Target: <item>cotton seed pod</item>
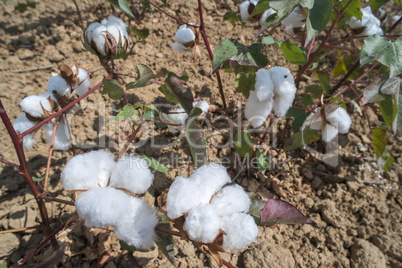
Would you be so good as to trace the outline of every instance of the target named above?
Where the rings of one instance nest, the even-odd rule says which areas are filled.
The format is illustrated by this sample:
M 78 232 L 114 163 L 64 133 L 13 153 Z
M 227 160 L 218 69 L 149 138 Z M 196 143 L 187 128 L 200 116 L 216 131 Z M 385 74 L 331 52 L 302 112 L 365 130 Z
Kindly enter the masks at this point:
M 199 32 L 197 28 L 189 26 L 185 24 L 180 26 L 175 35 L 175 42 L 172 46 L 173 49 L 179 52 L 185 52 L 189 51 L 196 46 L 199 42 Z

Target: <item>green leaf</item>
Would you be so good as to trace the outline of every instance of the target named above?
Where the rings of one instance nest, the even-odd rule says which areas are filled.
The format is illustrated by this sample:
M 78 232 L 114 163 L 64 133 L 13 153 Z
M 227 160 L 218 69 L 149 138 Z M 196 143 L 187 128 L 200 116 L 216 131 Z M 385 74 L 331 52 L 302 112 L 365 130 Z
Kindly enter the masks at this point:
M 369 85 L 367 89 L 363 91 L 363 103 L 364 105 L 368 103 L 375 103 L 379 101 L 385 100 L 386 97 L 392 95 L 397 95 L 400 89 L 400 79 L 398 78 L 391 78 L 390 79 L 388 75 L 386 75 L 379 79 L 378 79 Z
M 379 9 L 382 5 L 386 4 L 389 0 L 369 0 L 369 4 L 371 7 L 372 12 L 373 12 Z
M 308 127 L 307 126 L 304 130 L 295 134 L 288 139 L 285 149 L 285 151 L 288 151 L 296 149 L 309 144 L 316 141 L 320 139 L 320 136 L 318 131 L 317 130 L 313 130 Z
M 341 28 L 345 28 L 347 27 L 346 23 L 351 17 L 355 17 L 360 20 L 362 19 L 362 16 L 360 0 L 353 0 L 349 3 L 349 2 L 350 1 L 342 1 L 336 0 L 336 1 L 333 6 L 336 6 L 338 10 L 342 10 L 348 3 L 350 4 L 349 5 L 346 9 L 344 13 L 339 20 L 337 24 L 337 27 Z M 332 18 L 333 21 L 336 17 L 336 14 L 334 11 Z
M 21 13 L 25 12 L 29 6 L 29 8 L 35 8 L 36 6 L 36 4 L 34 2 L 28 1 L 26 3 L 22 3 L 18 2 L 15 4 L 15 10 L 17 10 Z
M 305 89 L 306 94 L 307 93 L 311 93 L 312 94 L 314 98 L 321 98 L 321 96 L 323 93 L 323 88 L 321 86 L 315 85 L 311 85 L 309 86 Z
M 250 94 L 250 90 L 254 90 L 255 80 L 256 74 L 254 73 L 239 73 L 236 75 L 235 82 L 235 87 L 237 92 L 241 92 L 246 98 L 248 98 Z
M 198 120 L 198 116 L 202 114 L 202 110 L 196 106 L 191 112 L 188 117 L 185 124 L 185 132 L 187 140 L 189 144 L 193 159 L 197 168 L 207 163 L 208 157 L 206 151 L 206 139 L 203 130 L 199 124 Z
M 151 82 L 149 81 L 154 75 L 151 69 L 145 65 L 143 64 L 138 64 L 137 66 L 136 64 L 137 74 L 137 78 L 135 82 L 131 82 L 127 84 L 126 89 L 128 89 L 144 87 L 151 84 Z
M 305 64 L 307 60 L 307 54 L 302 50 L 291 42 L 288 38 L 287 40 L 281 43 L 280 48 L 283 52 L 286 59 L 288 61 L 294 64 L 301 65 Z
M 379 159 L 380 156 L 382 156 L 385 150 L 387 142 L 386 134 L 385 130 L 382 129 L 378 127 L 377 128 L 373 130 L 373 148 L 377 159 Z
M 244 130 L 237 132 L 234 138 L 235 151 L 238 153 L 240 157 L 249 156 L 250 158 L 253 154 L 253 148 L 256 143 L 256 141 L 255 140 L 251 138 L 251 133 L 247 130 Z
M 172 235 L 164 233 L 159 231 L 155 231 L 157 238 L 154 240 L 159 249 L 165 256 L 173 266 L 174 267 L 176 267 L 175 263 L 174 242 Z M 162 229 L 171 230 L 171 226 L 170 223 L 165 215 L 161 214 L 160 215 L 160 220 L 157 226 Z
M 192 110 L 193 106 L 192 104 L 194 99 L 193 95 L 191 91 L 186 84 L 184 80 L 180 79 L 181 78 L 173 73 L 168 73 L 166 78 L 165 81 L 173 94 L 174 94 L 176 98 L 182 106 L 188 115 Z
M 107 123 L 110 121 L 120 121 L 124 120 L 130 117 L 132 122 L 136 120 L 138 115 L 138 111 L 130 104 L 127 104 L 121 109 L 115 111 L 119 113 L 117 115 L 110 118 L 106 123 Z
M 265 36 L 262 38 L 262 42 L 267 45 L 271 45 L 275 44 L 279 46 L 280 48 L 280 44 L 281 45 L 283 41 L 275 41 L 275 38 L 271 36 Z
M 306 107 L 310 105 L 314 102 L 314 98 L 310 95 L 308 94 L 304 94 L 303 97 L 302 101 L 304 106 Z
M 263 153 L 258 150 L 256 152 L 256 156 L 257 160 L 258 170 L 263 174 L 265 174 L 266 170 L 269 169 L 270 169 L 270 159 L 269 157 L 264 155 Z
M 268 64 L 268 60 L 262 52 L 261 54 L 262 44 L 258 43 L 250 45 L 252 46 L 247 47 L 241 44 L 235 39 L 224 39 L 219 43 L 214 52 L 214 58 L 212 64 L 213 69 L 213 73 L 217 72 L 224 63 L 230 64 L 234 63 L 245 67 L 255 67 L 250 69 L 255 71 L 255 68 L 263 68 Z
M 394 77 L 402 73 L 402 37 L 400 37 L 395 41 L 390 40 L 390 39 L 377 35 L 367 37 L 364 41 L 365 45 L 361 52 L 360 57 L 360 61 L 361 67 L 368 63 L 374 60 L 378 61 L 384 65 L 390 67 L 390 77 Z
M 394 162 L 394 158 L 391 156 L 385 151 L 384 153 L 378 160 L 379 165 L 385 170 L 388 171 L 391 169 L 392 165 Z
M 393 125 L 393 130 L 395 133 L 402 132 L 402 96 L 401 87 L 399 87 L 398 93 L 395 95 L 396 111 L 397 109 Z
M 309 113 L 303 110 L 290 107 L 286 115 L 286 118 L 293 118 L 292 125 L 293 132 L 294 131 L 299 131 L 307 117 L 308 117 Z
M 135 34 L 136 34 L 139 40 L 143 40 L 147 38 L 149 35 L 149 29 L 145 28 L 145 27 L 141 29 L 139 29 L 135 27 L 131 27 L 131 31 Z
M 392 98 L 390 97 L 388 97 L 383 100 L 378 102 L 380 109 L 381 113 L 385 123 L 391 128 L 392 128 L 392 126 L 394 118 L 394 112 Z
M 320 33 L 325 27 L 330 19 L 332 11 L 332 0 L 316 0 L 313 7 L 309 10 L 307 19 L 306 23 L 307 35 L 306 33 L 305 47 L 309 43 L 312 38 Z
M 315 73 L 320 82 L 321 85 L 323 89 L 325 94 L 329 91 L 331 87 L 330 82 L 330 77 L 328 72 L 321 72 L 315 71 Z
M 186 82 L 188 81 L 189 77 L 188 73 L 185 70 L 184 72 L 180 74 L 176 74 L 172 72 L 168 72 L 165 76 L 165 80 L 166 79 L 171 76 L 173 75 L 174 76 Z
M 131 11 L 131 10 L 128 5 L 127 0 L 108 0 L 109 4 L 110 3 L 117 8 L 121 9 L 124 12 L 134 18 L 134 16 Z
M 224 14 L 223 21 L 229 21 L 233 26 L 234 27 L 236 26 L 236 22 L 241 22 L 242 20 L 240 15 L 233 11 L 229 11 Z
M 257 225 L 260 224 L 261 219 L 260 212 L 266 205 L 267 203 L 267 201 L 262 200 L 255 194 L 248 194 L 250 198 L 251 202 L 248 213 L 253 217 L 255 222 Z
M 149 157 L 145 155 L 138 155 L 138 157 L 145 160 L 150 168 L 154 170 L 164 174 L 166 176 L 168 176 L 168 170 L 166 166 L 155 159 L 151 157 Z
M 140 1 L 141 4 L 147 9 L 151 10 L 152 12 L 153 9 L 151 4 L 147 1 Z
M 178 100 L 171 90 L 168 85 L 164 84 L 165 85 L 161 85 L 158 89 L 161 93 L 163 93 L 167 101 L 171 102 L 176 104 L 180 102 Z
M 103 86 L 104 88 L 102 92 L 102 96 L 104 94 L 108 94 L 111 99 L 117 100 L 122 98 L 124 94 L 123 88 L 116 84 L 118 83 L 116 80 L 112 79 L 103 79 Z
M 46 176 L 46 172 L 43 176 L 38 178 L 34 176 L 32 176 L 32 180 L 35 182 L 40 182 L 44 180 Z

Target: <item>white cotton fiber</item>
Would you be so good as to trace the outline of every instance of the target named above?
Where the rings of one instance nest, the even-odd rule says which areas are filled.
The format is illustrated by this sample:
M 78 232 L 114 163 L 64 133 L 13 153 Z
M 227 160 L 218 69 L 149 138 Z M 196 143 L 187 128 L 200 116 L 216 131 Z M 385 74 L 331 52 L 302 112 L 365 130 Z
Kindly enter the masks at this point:
M 274 9 L 270 8 L 269 9 L 264 11 L 259 21 L 259 24 L 262 26 L 267 18 L 272 15 L 276 13 L 276 11 Z
M 179 107 L 176 109 L 172 110 L 169 112 L 169 116 L 176 121 L 177 125 L 178 124 L 184 123 L 188 116 L 184 109 L 180 104 Z
M 334 126 L 332 124 L 328 124 L 328 122 L 324 127 L 322 131 L 322 139 L 324 142 L 328 142 L 334 139 L 338 133 L 338 129 Z
M 183 44 L 176 42 L 172 45 L 172 49 L 173 49 L 179 52 L 186 52 L 192 49 L 190 48 L 188 48 L 183 45 Z
M 222 218 L 222 222 L 221 229 L 227 234 L 224 237 L 223 249 L 228 252 L 232 252 L 240 250 L 245 248 L 256 240 L 258 233 L 258 228 L 252 216 L 242 213 L 234 213 L 236 214 L 229 215 Z
M 122 158 L 117 162 L 112 172 L 110 182 L 110 186 L 117 188 L 122 188 L 130 192 L 138 194 L 145 193 L 151 185 L 153 181 L 154 176 L 148 166 L 147 162 L 143 159 L 139 158 L 134 155 L 130 155 Z
M 75 86 L 79 85 L 73 92 L 73 94 L 77 94 L 80 96 L 81 96 L 85 93 L 86 93 L 90 86 L 90 82 L 87 71 L 81 68 L 79 68 L 78 77 L 77 75 L 78 80 L 77 84 Z
M 333 124 L 333 125 L 337 127 L 338 131 L 342 134 L 346 134 L 348 132 L 351 125 L 351 119 L 349 115 L 345 109 L 341 107 L 338 107 L 335 111 L 331 113 L 326 116 L 326 120 Z
M 107 31 L 114 39 L 116 43 L 117 44 L 121 43 L 121 46 L 124 46 L 125 42 L 124 36 L 123 35 L 120 31 L 120 28 L 115 26 L 116 25 L 109 25 L 111 26 L 107 26 Z
M 120 217 L 118 222 L 114 229 L 117 236 L 122 240 L 126 242 L 130 245 L 134 246 L 138 248 L 147 249 L 153 245 L 152 241 L 155 235 L 154 230 L 158 222 L 158 219 L 156 215 L 156 210 L 151 207 L 145 202 L 141 198 L 130 197 L 130 200 L 128 204 L 120 204 L 120 206 L 124 206 L 125 213 Z
M 320 111 L 318 108 L 317 111 L 310 113 L 310 114 L 306 119 L 301 128 L 301 130 L 304 130 L 308 125 L 311 129 L 316 130 L 321 130 L 322 128 L 322 121 L 321 116 L 319 116 Z
M 90 189 L 100 187 L 105 187 L 107 184 L 113 168 L 114 168 L 115 164 L 113 155 L 109 152 L 105 150 L 99 150 L 97 151 L 93 151 L 73 157 L 67 164 L 61 174 L 61 180 L 65 190 Z
M 119 26 L 122 30 L 126 31 L 127 29 L 127 25 L 120 19 L 112 15 L 111 14 L 106 22 L 106 23 L 108 26 L 111 25 L 115 25 Z M 103 20 L 102 23 L 104 22 Z
M 380 26 L 381 25 L 381 21 L 376 17 L 372 14 L 370 5 L 365 8 L 361 8 L 362 16 L 362 20 L 357 19 L 356 17 L 352 17 L 348 22 L 350 28 L 354 29 L 358 29 L 364 27 L 365 27 L 364 31 L 358 35 L 370 35 L 377 34 L 382 35 L 383 31 Z
M 285 117 L 288 110 L 292 104 L 294 100 L 296 92 L 296 88 L 294 82 L 293 76 L 287 68 L 276 66 L 269 69 L 274 86 L 275 99 L 273 105 L 273 111 L 279 116 Z
M 26 114 L 22 114 L 22 115 L 18 117 L 15 121 L 13 125 L 14 128 L 17 133 L 22 133 L 38 124 L 36 123 L 38 122 L 33 122 L 29 120 L 26 116 Z M 24 149 L 30 149 L 35 144 L 34 133 L 30 133 L 32 134 L 25 135 L 23 138 L 23 145 Z
M 106 56 L 105 47 L 106 32 L 107 30 L 106 26 L 101 24 L 102 25 L 98 25 L 98 27 L 93 30 L 92 35 L 92 41 L 94 42 L 97 49 L 97 50 L 101 55 Z
M 262 101 L 266 101 L 272 98 L 274 94 L 274 85 L 272 80 L 271 77 L 270 71 L 266 69 L 259 69 L 256 73 L 255 90 L 257 99 L 262 102 Z
M 187 28 L 187 24 L 186 26 L 185 24 L 180 26 L 175 35 L 175 41 L 182 44 L 186 44 L 195 40 L 195 36 L 194 33 L 191 28 Z
M 58 105 L 58 102 L 56 98 L 52 93 L 46 92 L 47 93 L 43 93 L 39 95 L 39 96 L 43 97 L 48 100 L 50 98 L 52 100 Z
M 298 5 L 283 21 L 282 19 L 281 24 L 285 26 L 299 27 L 303 27 L 305 26 L 306 18 L 304 14 L 303 16 L 303 12 L 299 6 Z
M 204 114 L 208 113 L 209 107 L 209 105 L 207 101 L 201 100 L 202 101 L 194 102 L 193 103 L 193 107 L 196 107 L 201 109 L 203 113 Z
M 47 92 L 49 93 L 53 93 L 53 91 L 56 91 L 58 95 L 62 96 L 67 95 L 69 95 L 71 92 L 71 88 L 67 83 L 61 76 L 57 75 L 50 77 L 47 84 Z
M 217 210 L 220 217 L 234 213 L 244 212 L 247 213 L 249 209 L 251 202 L 249 197 L 246 193 L 242 187 L 236 184 L 237 185 L 232 185 L 226 186 L 219 191 L 212 199 L 211 203 Z
M 243 21 L 247 20 L 248 19 L 250 15 L 248 11 L 248 9 L 250 4 L 251 3 L 247 0 L 243 2 L 242 2 L 239 7 L 240 11 L 240 14 Z
M 183 228 L 186 231 L 190 238 L 192 240 L 205 243 L 212 243 L 218 234 L 220 226 L 220 219 L 217 211 L 213 205 L 207 204 L 202 204 L 204 205 L 197 206 L 193 208 L 189 211 L 188 215 L 185 220 Z
M 268 99 L 267 101 L 260 102 L 257 97 L 255 91 L 251 91 L 245 107 L 245 113 L 244 113 L 246 118 L 250 123 L 252 127 L 257 128 L 264 124 L 264 123 L 271 112 L 273 104 L 273 100 L 272 99 Z
M 40 96 L 32 95 L 23 99 L 20 103 L 21 109 L 22 107 L 23 111 L 34 117 L 38 117 L 38 118 L 42 117 L 44 114 L 43 108 L 44 109 L 48 111 L 51 111 L 51 106 L 48 100 L 43 96 Z
M 98 188 L 94 188 L 80 194 L 75 202 L 76 209 L 80 218 L 84 220 L 87 227 L 94 227 L 98 228 L 101 227 L 116 226 L 121 220 L 126 213 L 127 208 L 130 202 L 130 196 L 122 191 L 109 187 L 100 187 Z
M 87 41 L 90 45 L 92 40 L 93 35 L 93 31 L 98 27 L 99 27 L 100 23 L 96 22 L 92 23 L 88 26 L 88 27 L 85 33 L 86 39 L 87 37 Z
M 58 129 L 57 127 L 54 143 L 55 148 L 62 150 L 66 150 L 69 149 L 70 145 L 69 138 L 70 136 L 68 127 L 66 123 L 65 123 L 63 119 L 59 124 Z M 50 122 L 42 126 L 45 130 L 45 135 L 48 143 L 51 143 L 53 132 L 54 124 Z

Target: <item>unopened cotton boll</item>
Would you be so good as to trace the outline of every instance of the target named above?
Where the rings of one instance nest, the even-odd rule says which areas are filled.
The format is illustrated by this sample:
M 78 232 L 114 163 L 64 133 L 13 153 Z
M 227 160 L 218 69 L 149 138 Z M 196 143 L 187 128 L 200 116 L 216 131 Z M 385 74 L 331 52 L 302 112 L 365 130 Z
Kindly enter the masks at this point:
M 52 110 L 51 105 L 47 98 L 43 96 L 40 96 L 32 95 L 23 99 L 20 103 L 20 105 L 24 112 L 25 112 L 34 117 L 41 118 L 44 114 L 43 108 L 47 111 L 51 111 Z
M 91 189 L 80 194 L 75 202 L 76 209 L 80 218 L 84 220 L 87 227 L 93 227 L 97 228 L 101 227 L 116 226 L 120 222 L 122 217 L 126 214 L 127 207 L 130 202 L 130 196 L 122 191 L 109 187 L 100 187 Z
M 216 208 L 218 212 L 221 217 L 227 215 L 235 213 L 243 212 L 248 213 L 251 202 L 249 197 L 246 193 L 242 187 L 236 184 L 237 185 L 232 185 L 226 186 L 219 191 L 212 199 L 211 204 Z
M 77 94 L 80 96 L 87 92 L 87 91 L 90 86 L 90 82 L 87 71 L 81 68 L 79 68 L 78 77 L 77 75 L 78 81 L 76 85 L 77 86 L 78 84 L 78 86 L 73 92 L 73 94 Z
M 145 202 L 141 198 L 130 197 L 130 200 L 128 204 L 126 204 L 124 208 L 125 212 L 119 219 L 119 221 L 115 227 L 114 230 L 119 239 L 124 240 L 129 245 L 134 246 L 138 248 L 146 249 L 150 248 L 153 244 L 153 239 L 155 235 L 154 230 L 158 222 L 158 219 L 156 215 L 156 210 L 151 207 Z
M 148 166 L 147 162 L 143 159 L 139 158 L 134 155 L 130 155 L 122 158 L 117 162 L 112 172 L 110 182 L 110 186 L 117 188 L 122 188 L 131 192 L 138 194 L 145 193 L 151 185 L 153 181 L 154 176 Z
M 175 35 L 175 42 L 172 46 L 172 48 L 179 52 L 185 52 L 190 50 L 192 46 L 191 45 L 192 43 L 195 39 L 195 35 L 192 29 L 185 24 L 180 26 Z
M 85 190 L 100 187 L 105 187 L 109 180 L 113 167 L 114 169 L 115 164 L 113 155 L 109 152 L 105 150 L 99 150 L 97 151 L 93 151 L 73 157 L 67 164 L 61 174 L 61 180 L 65 190 L 78 190 L 80 189 Z
M 185 220 L 183 228 L 187 233 L 192 240 L 205 243 L 212 243 L 218 234 L 220 226 L 220 219 L 217 211 L 215 207 L 209 204 L 203 204 L 195 207 L 190 210 Z
M 256 72 L 256 76 L 255 85 L 254 84 L 257 99 L 262 102 L 272 98 L 274 94 L 274 85 L 272 80 L 271 77 L 270 71 L 266 69 L 260 69 Z
M 54 144 L 55 148 L 62 150 L 66 150 L 69 149 L 70 145 L 69 139 L 70 135 L 70 132 L 67 125 L 63 119 L 59 124 L 58 128 L 57 128 L 54 140 Z M 45 130 L 45 135 L 48 142 L 49 143 L 51 143 L 53 132 L 54 124 L 50 122 L 42 126 Z
M 228 252 L 232 252 L 240 250 L 245 248 L 256 240 L 258 233 L 258 228 L 252 216 L 242 213 L 233 213 L 235 214 L 228 215 L 222 218 L 222 222 L 221 229 L 227 234 L 224 237 L 223 249 Z
M 294 9 L 293 10 L 285 19 L 281 21 L 281 24 L 285 26 L 290 26 L 294 28 L 297 27 L 305 27 L 306 17 L 302 9 L 299 6 Z
M 58 95 L 62 96 L 71 94 L 71 88 L 67 83 L 65 79 L 58 75 L 56 75 L 50 77 L 47 84 L 47 92 L 49 93 L 53 93 L 53 91 L 56 91 Z
M 35 122 L 30 121 L 26 116 L 26 114 L 22 114 L 22 115 L 18 117 L 15 121 L 13 125 L 14 128 L 17 133 L 22 133 L 31 128 L 37 125 L 37 123 Z M 24 149 L 30 149 L 35 144 L 34 133 L 30 133 L 30 134 L 24 136 L 23 139 L 23 145 Z
M 245 113 L 244 111 L 245 116 L 248 120 L 253 128 L 257 128 L 264 124 L 267 118 L 270 114 L 273 106 L 273 99 L 269 99 L 266 101 L 259 101 L 258 99 L 255 91 L 251 91 L 245 107 Z

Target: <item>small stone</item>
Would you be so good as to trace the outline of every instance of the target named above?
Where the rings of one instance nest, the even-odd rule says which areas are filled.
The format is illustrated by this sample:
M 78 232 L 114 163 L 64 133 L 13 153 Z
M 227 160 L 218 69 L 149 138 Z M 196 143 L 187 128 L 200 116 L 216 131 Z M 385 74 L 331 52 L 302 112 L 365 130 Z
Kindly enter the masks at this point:
M 2 246 L 0 248 L 0 256 L 8 256 L 12 250 L 18 247 L 20 242 L 19 241 L 18 237 L 15 234 L 11 233 L 4 233 L 6 234 L 1 234 L 1 242 Z
M 314 189 L 318 189 L 321 185 L 323 181 L 318 176 L 314 176 L 314 178 L 312 182 L 312 186 Z
M 310 181 L 314 179 L 314 175 L 313 174 L 311 171 L 312 170 L 306 169 L 308 168 L 303 168 L 302 171 L 303 176 Z
M 384 254 L 375 246 L 369 242 L 365 240 L 361 239 L 355 239 L 353 246 L 351 248 L 351 267 L 354 268 L 362 267 L 369 268 L 379 268 L 386 267 L 386 260 Z

